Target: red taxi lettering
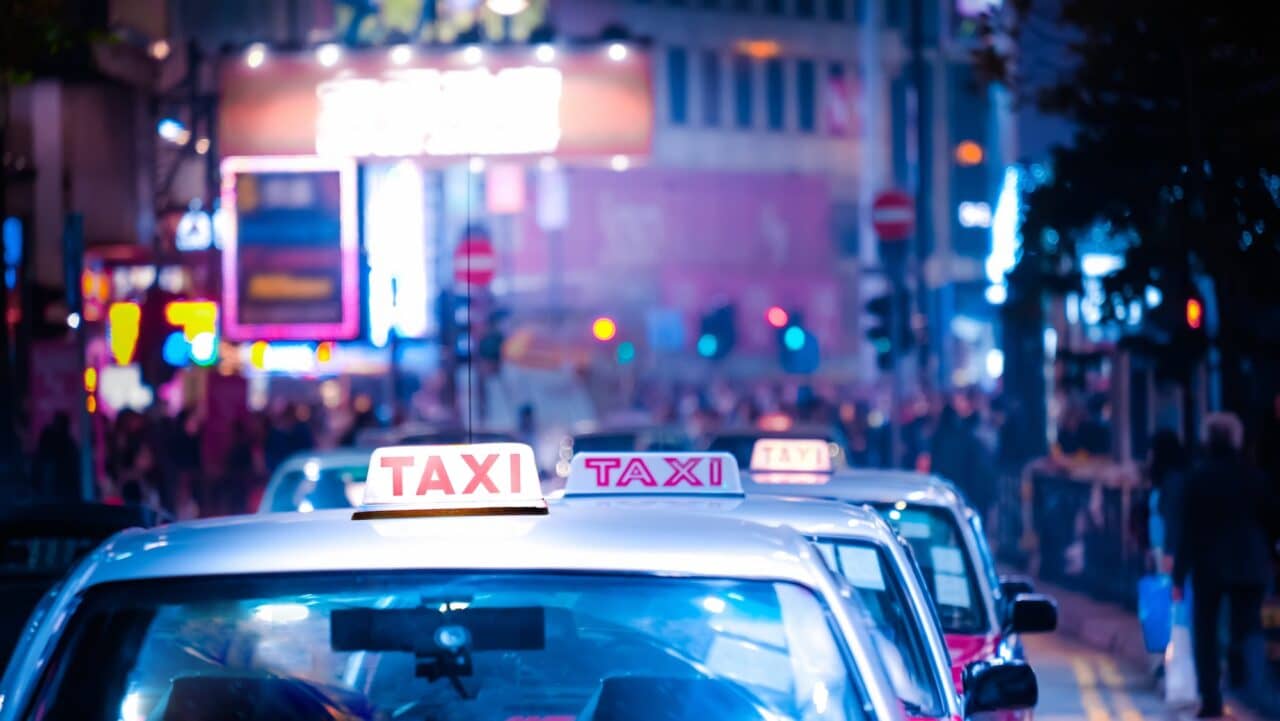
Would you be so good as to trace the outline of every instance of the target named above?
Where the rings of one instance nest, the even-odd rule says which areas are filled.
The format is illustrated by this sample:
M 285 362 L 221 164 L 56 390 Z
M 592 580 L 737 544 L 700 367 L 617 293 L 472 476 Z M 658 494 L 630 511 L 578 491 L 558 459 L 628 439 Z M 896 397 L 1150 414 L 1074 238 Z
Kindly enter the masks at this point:
M 663 458 L 672 469 L 672 473 L 664 483 L 664 486 L 675 486 L 685 481 L 692 486 L 703 486 L 702 482 L 694 475 L 693 470 L 699 462 L 699 458 L 690 458 L 682 460 L 674 457 Z
M 594 470 L 596 475 L 596 486 L 601 487 L 606 487 L 610 485 L 609 478 L 609 474 L 610 470 L 615 469 L 621 466 L 621 461 L 616 458 L 588 458 L 583 461 L 583 464 L 586 468 Z
M 417 495 L 422 496 L 433 490 L 437 490 L 452 496 L 455 492 L 441 457 L 433 455 L 427 457 L 427 462 L 420 480 Z
M 519 455 L 515 454 L 509 455 L 511 492 L 517 494 L 521 492 L 521 459 Z
M 413 464 L 414 459 L 409 456 L 386 456 L 381 459 L 381 467 L 391 469 L 392 473 L 392 494 L 395 496 L 403 496 L 403 469 Z
M 649 469 L 642 459 L 638 458 L 632 458 L 624 468 L 619 477 L 616 485 L 620 487 L 629 485 L 633 480 L 637 481 L 646 486 L 656 486 L 657 483 Z
M 470 482 L 463 491 L 464 495 L 473 494 L 481 485 L 490 493 L 496 494 L 500 492 L 488 474 L 498 458 L 498 454 L 490 454 L 482 461 L 478 461 L 473 455 L 463 454 L 462 459 L 472 471 L 473 475 Z

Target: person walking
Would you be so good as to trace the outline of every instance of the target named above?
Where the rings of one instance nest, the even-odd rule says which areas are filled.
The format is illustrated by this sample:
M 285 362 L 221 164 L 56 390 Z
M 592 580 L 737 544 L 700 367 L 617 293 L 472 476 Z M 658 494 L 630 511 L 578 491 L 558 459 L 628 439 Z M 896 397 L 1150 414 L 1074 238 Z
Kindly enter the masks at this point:
M 1186 453 L 1179 437 L 1174 431 L 1163 429 L 1152 435 L 1147 471 L 1151 491 L 1148 500 L 1147 534 L 1154 570 L 1159 573 L 1170 573 L 1172 566 L 1173 551 L 1177 548 L 1181 532 L 1181 512 L 1187 461 Z
M 1174 553 L 1173 590 L 1175 600 L 1181 600 L 1183 585 L 1189 577 L 1192 585 L 1192 643 L 1201 703 L 1198 718 L 1217 718 L 1223 715 L 1218 619 L 1221 607 L 1227 605 L 1230 617 L 1229 680 L 1249 698 L 1263 703 L 1270 692 L 1266 677 L 1265 645 L 1261 627 L 1261 606 L 1271 574 L 1266 523 L 1277 508 L 1261 473 L 1247 463 L 1242 454 L 1243 426 L 1238 417 L 1230 413 L 1212 413 L 1204 420 L 1205 459 L 1188 476 L 1178 516 L 1180 528 Z
M 994 488 L 986 449 L 975 433 L 971 414 L 962 416 L 954 403 L 948 403 L 943 409 L 930 444 L 930 470 L 955 484 L 975 507 L 983 521 L 987 520 L 989 510 L 993 502 Z

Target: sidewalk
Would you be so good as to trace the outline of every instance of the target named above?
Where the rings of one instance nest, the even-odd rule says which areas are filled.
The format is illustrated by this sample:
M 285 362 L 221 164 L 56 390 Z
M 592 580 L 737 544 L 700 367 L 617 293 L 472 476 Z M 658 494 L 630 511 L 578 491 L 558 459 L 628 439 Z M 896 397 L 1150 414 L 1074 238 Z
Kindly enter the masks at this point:
M 1037 579 L 1035 583 L 1037 591 L 1055 597 L 1059 607 L 1059 632 L 1126 665 L 1142 669 L 1148 668 L 1150 661 L 1146 651 L 1141 628 L 1135 615 L 1118 605 L 1097 601 L 1083 594 L 1064 589 Z M 1264 721 L 1263 717 L 1253 712 L 1228 695 L 1227 703 L 1230 715 L 1240 721 Z M 1170 718 L 1194 720 L 1195 709 L 1170 711 Z

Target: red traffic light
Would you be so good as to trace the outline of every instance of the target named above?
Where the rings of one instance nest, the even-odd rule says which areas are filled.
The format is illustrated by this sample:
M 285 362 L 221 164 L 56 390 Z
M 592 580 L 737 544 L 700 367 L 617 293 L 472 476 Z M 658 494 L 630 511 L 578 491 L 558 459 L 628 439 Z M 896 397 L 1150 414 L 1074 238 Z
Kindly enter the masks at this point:
M 786 310 L 779 306 L 772 306 L 766 310 L 765 317 L 770 326 L 781 329 L 786 326 L 789 320 L 789 315 Z
M 1203 309 L 1202 304 L 1197 298 L 1189 298 L 1186 303 L 1186 320 L 1188 327 L 1194 330 L 1201 329 L 1203 322 Z

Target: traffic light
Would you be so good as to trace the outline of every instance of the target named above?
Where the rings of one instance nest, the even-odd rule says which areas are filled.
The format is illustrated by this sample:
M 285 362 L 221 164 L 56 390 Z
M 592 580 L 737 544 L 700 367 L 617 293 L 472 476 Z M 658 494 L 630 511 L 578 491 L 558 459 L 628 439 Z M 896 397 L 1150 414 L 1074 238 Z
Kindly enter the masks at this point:
M 705 358 L 718 360 L 728 356 L 736 344 L 736 314 L 733 304 L 727 304 L 718 307 L 703 315 L 700 324 L 700 329 L 696 345 L 696 349 L 699 355 Z
M 802 314 L 798 311 L 792 311 L 787 314 L 787 322 L 776 330 L 779 350 L 779 360 L 785 372 L 796 374 L 809 374 L 817 369 L 820 359 L 818 339 L 804 324 Z
M 471 298 L 466 294 L 456 294 L 448 290 L 442 290 L 437 297 L 436 306 L 439 328 L 440 348 L 449 350 L 458 363 L 469 363 L 472 355 L 471 306 Z
M 910 307 L 907 294 L 903 291 L 892 291 L 868 301 L 866 308 L 870 320 L 867 331 L 867 337 L 876 351 L 877 365 L 882 371 L 891 371 L 894 367 L 896 357 L 908 351 L 914 344 L 914 335 L 910 326 Z M 898 340 L 899 348 L 894 347 L 894 340 Z M 896 339 L 894 331 L 895 322 L 897 326 Z
M 469 294 L 453 294 L 452 299 L 452 321 L 455 359 L 460 363 L 470 363 L 472 358 L 473 343 L 472 332 L 472 300 Z
M 1186 323 L 1189 329 L 1198 331 L 1203 327 L 1204 313 L 1202 302 L 1197 297 L 1191 297 L 1186 300 L 1185 313 Z
M 143 382 L 155 390 L 172 379 L 178 367 L 184 365 L 189 353 L 189 345 L 183 336 L 182 329 L 171 324 L 167 318 L 166 307 L 176 297 L 153 285 L 146 293 L 141 303 L 137 333 L 136 358 Z

